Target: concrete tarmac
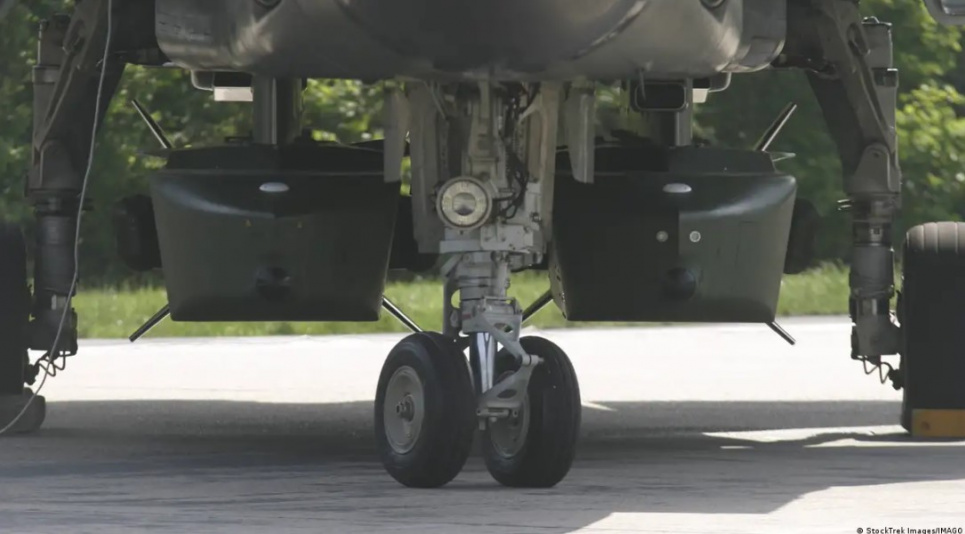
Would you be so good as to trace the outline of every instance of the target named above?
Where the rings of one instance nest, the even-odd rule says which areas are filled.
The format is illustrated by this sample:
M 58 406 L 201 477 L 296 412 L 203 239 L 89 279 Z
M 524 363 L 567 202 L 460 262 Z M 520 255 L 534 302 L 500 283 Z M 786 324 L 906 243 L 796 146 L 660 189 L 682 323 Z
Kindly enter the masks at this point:
M 591 533 L 793 533 L 914 532 L 910 529 L 965 528 L 965 443 L 958 441 L 913 441 L 897 425 L 901 395 L 849 359 L 849 327 L 843 319 L 790 320 L 784 325 L 800 342 L 791 348 L 764 326 L 713 326 L 540 332 L 569 352 L 580 377 L 584 401 L 584 426 L 577 460 L 567 480 L 551 490 L 512 490 L 496 485 L 477 456 L 454 482 L 440 490 L 403 489 L 384 473 L 374 453 L 371 419 L 375 385 L 384 357 L 400 335 L 316 338 L 144 340 L 139 343 L 88 341 L 64 372 L 46 384 L 48 422 L 38 435 L 0 439 L 0 533 L 212 532 Z

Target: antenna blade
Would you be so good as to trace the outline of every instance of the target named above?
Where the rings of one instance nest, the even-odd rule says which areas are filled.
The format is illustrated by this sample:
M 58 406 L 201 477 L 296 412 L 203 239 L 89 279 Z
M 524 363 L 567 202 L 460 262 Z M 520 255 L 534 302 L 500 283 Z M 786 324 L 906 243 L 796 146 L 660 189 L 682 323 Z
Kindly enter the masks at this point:
M 789 344 L 793 346 L 796 345 L 796 340 L 782 327 L 775 321 L 767 323 L 768 327 Z
M 798 104 L 791 102 L 783 109 L 778 116 L 755 146 L 754 151 L 766 152 L 774 142 L 790 119 L 798 108 Z
M 133 343 L 145 335 L 162 321 L 171 314 L 170 304 L 167 304 L 157 312 L 143 325 L 136 330 L 129 338 L 130 342 Z
M 169 150 L 173 149 L 172 143 L 168 140 L 160 126 L 154 120 L 148 112 L 136 99 L 132 99 L 131 102 L 144 122 L 163 148 Z

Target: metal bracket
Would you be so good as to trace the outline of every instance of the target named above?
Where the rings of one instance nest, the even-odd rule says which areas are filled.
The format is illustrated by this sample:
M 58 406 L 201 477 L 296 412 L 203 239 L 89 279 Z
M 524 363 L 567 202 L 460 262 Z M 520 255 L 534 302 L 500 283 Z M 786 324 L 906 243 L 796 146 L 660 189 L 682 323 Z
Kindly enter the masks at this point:
M 486 316 L 481 314 L 474 319 L 481 325 L 485 327 L 485 332 L 493 336 L 497 342 L 515 356 L 520 366 L 518 370 L 507 377 L 482 394 L 478 402 L 477 415 L 482 418 L 503 418 L 511 416 L 522 407 L 532 373 L 536 366 L 543 362 L 541 358 L 527 354 L 519 342 L 516 335 L 511 336 L 494 326 Z
M 497 419 L 513 416 L 523 405 L 527 392 L 529 382 L 537 363 L 521 366 L 519 370 L 508 376 L 482 395 L 479 400 L 476 415 L 486 419 Z
M 484 326 L 483 331 L 493 336 L 499 344 L 503 346 L 513 354 L 522 366 L 533 365 L 541 361 L 538 357 L 532 356 L 527 354 L 518 340 L 518 327 L 514 332 L 513 336 L 507 335 L 507 333 L 497 328 L 485 315 L 481 314 L 473 319 L 478 323 Z
M 595 165 L 595 114 L 596 110 L 595 89 L 592 85 L 588 87 L 579 87 L 575 85 L 570 88 L 570 93 L 563 103 L 564 113 L 564 125 L 567 144 L 574 178 L 579 182 L 589 184 L 593 182 Z
M 894 167 L 891 163 L 891 157 L 888 147 L 880 143 L 875 143 L 866 147 L 861 155 L 856 169 L 848 184 L 848 193 L 852 195 L 897 195 L 901 189 L 900 173 L 895 172 Z
M 410 129 L 410 120 L 411 112 L 408 100 L 403 92 L 397 88 L 390 88 L 385 93 L 385 108 L 384 112 L 385 118 L 384 169 L 385 181 L 391 183 L 402 183 L 402 163 L 406 154 L 407 144 L 406 139 Z

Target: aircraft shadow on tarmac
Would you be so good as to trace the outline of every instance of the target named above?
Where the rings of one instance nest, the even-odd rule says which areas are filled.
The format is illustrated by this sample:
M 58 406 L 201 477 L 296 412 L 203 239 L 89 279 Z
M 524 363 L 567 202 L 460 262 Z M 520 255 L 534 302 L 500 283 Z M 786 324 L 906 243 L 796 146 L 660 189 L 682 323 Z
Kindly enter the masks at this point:
M 466 471 L 447 488 L 433 491 L 432 499 L 505 503 L 509 492 L 516 491 L 524 505 L 514 507 L 516 524 L 527 524 L 528 516 L 546 526 L 546 506 L 553 506 L 560 525 L 540 531 L 564 532 L 599 521 L 612 513 L 719 513 L 762 514 L 771 512 L 807 494 L 832 487 L 965 479 L 964 448 L 946 443 L 915 443 L 895 426 L 878 436 L 835 428 L 894 425 L 899 407 L 895 402 L 676 402 L 608 403 L 601 407 L 584 409 L 584 432 L 577 461 L 567 481 L 552 490 L 512 490 L 499 487 L 488 478 L 479 459 L 471 459 Z M 380 471 L 371 437 L 371 402 L 320 405 L 176 401 L 50 403 L 47 428 L 37 435 L 0 441 L 0 476 L 3 480 L 92 475 L 100 484 L 114 477 L 129 479 L 143 472 L 163 472 L 188 478 L 199 469 L 253 470 L 260 472 L 339 473 L 333 480 L 365 479 L 366 495 L 389 495 L 405 501 L 407 492 Z M 744 437 L 709 435 L 717 432 L 770 431 L 811 428 L 829 430 L 767 443 Z M 580 502 L 571 509 L 560 509 L 560 501 Z

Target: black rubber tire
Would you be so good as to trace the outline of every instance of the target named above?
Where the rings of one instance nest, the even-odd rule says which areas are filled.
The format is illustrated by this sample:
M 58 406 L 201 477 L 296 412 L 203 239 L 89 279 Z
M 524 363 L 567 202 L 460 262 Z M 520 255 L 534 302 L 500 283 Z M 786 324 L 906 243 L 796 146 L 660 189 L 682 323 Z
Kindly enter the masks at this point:
M 46 399 L 40 395 L 34 396 L 30 388 L 25 388 L 20 396 L 10 396 L 0 397 L 0 429 L 4 428 L 12 422 L 15 418 L 19 417 L 6 433 L 0 436 L 1 440 L 4 436 L 30 434 L 39 430 L 45 421 L 46 413 Z
M 902 427 L 911 432 L 913 411 L 917 409 L 965 409 L 965 355 L 961 354 L 965 342 L 965 314 L 965 223 L 944 222 L 920 225 L 908 231 L 904 247 L 903 276 L 899 315 L 904 339 L 901 357 L 901 377 L 903 386 Z
M 533 371 L 528 388 L 529 406 L 529 427 L 525 442 L 519 452 L 511 457 L 503 456 L 494 448 L 488 429 L 484 434 L 481 445 L 486 465 L 492 477 L 504 486 L 526 488 L 550 488 L 562 481 L 568 473 L 575 457 L 581 422 L 582 403 L 576 373 L 568 357 L 562 349 L 548 340 L 538 337 L 523 337 L 520 342 L 526 352 L 544 359 Z M 518 369 L 516 359 L 504 349 L 497 356 L 495 376 Z
M 27 275 L 25 240 L 19 227 L 15 225 L 0 223 L 0 396 L 14 396 L 23 394 L 25 375 L 25 367 L 28 359 L 27 346 L 27 330 L 29 322 L 30 298 Z
M 462 469 L 470 453 L 476 424 L 475 407 L 476 401 L 468 365 L 463 354 L 452 340 L 438 334 L 420 333 L 408 336 L 392 349 L 383 367 L 378 384 L 375 405 L 375 429 L 377 449 L 386 471 L 402 485 L 417 488 L 434 488 L 443 486 L 453 480 Z M 424 388 L 425 418 L 413 449 L 404 454 L 397 453 L 390 444 L 386 435 L 383 410 L 388 383 L 395 371 L 404 366 L 410 366 L 418 375 Z

